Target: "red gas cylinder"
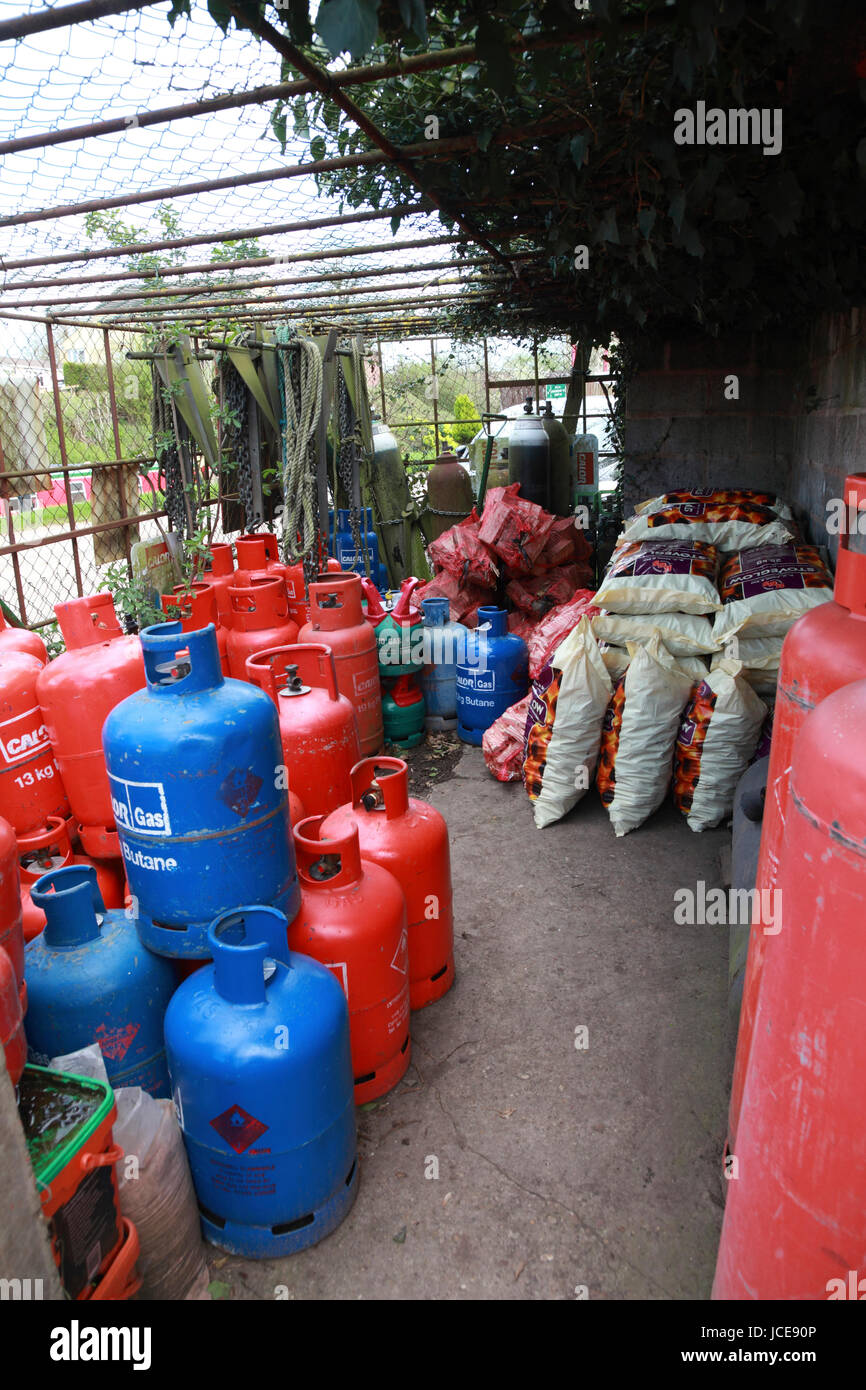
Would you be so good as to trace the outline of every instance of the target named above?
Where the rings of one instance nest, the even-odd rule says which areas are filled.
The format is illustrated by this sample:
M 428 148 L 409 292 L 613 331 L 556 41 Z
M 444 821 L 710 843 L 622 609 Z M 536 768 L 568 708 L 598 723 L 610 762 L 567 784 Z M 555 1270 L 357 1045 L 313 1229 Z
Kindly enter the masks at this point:
M 410 1059 L 408 962 L 405 899 L 397 880 L 383 868 L 361 860 L 357 829 L 354 825 L 343 835 L 326 839 L 321 835 L 322 817 L 311 817 L 301 822 L 294 832 L 297 863 L 302 892 L 301 909 L 288 929 L 288 947 L 313 957 L 332 970 L 342 985 L 348 1001 L 356 1105 L 374 1100 L 393 1088 L 405 1072 Z
M 713 1294 L 716 1299 L 815 1300 L 863 1296 L 866 1246 L 866 1106 L 863 1087 L 866 1058 L 864 907 L 866 900 L 866 755 L 856 731 L 866 729 L 866 679 L 832 693 L 805 719 L 792 751 L 785 833 L 777 870 L 781 931 L 765 937 L 763 972 L 742 1103 Z M 853 1271 L 856 1292 L 846 1292 Z
M 293 827 L 306 818 L 306 813 L 303 804 L 298 796 L 294 793 L 292 789 L 288 787 L 289 814 L 290 822 Z
M 228 641 L 228 632 L 222 625 L 219 617 L 216 590 L 210 582 L 195 582 L 189 585 L 175 586 L 171 594 L 161 596 L 161 605 L 168 618 L 179 621 L 183 632 L 202 629 L 211 623 L 215 626 L 222 673 L 225 677 L 230 675 L 227 647 Z
M 288 565 L 283 568 L 289 607 L 289 617 L 301 627 L 308 619 L 308 607 L 306 599 L 306 588 L 303 564 L 299 563 L 294 565 Z
M 441 814 L 426 802 L 408 796 L 408 765 L 399 758 L 383 757 L 362 760 L 351 770 L 352 801 L 328 816 L 321 830 L 322 839 L 344 835 L 353 823 L 357 827 L 362 858 L 386 868 L 399 882 L 406 897 L 411 1009 L 419 1009 L 441 998 L 454 982 L 452 887 L 447 824 Z
M 225 543 L 217 543 L 210 546 L 210 560 L 203 572 L 203 581 L 212 585 L 215 591 L 220 622 L 225 626 L 229 626 L 231 619 L 231 604 L 227 590 L 234 580 L 235 571 L 232 545 Z
M 25 652 L 36 657 L 43 666 L 48 662 L 47 650 L 44 642 L 38 634 L 27 629 L 8 625 L 3 614 L 0 609 L 0 653 L 7 650 L 15 650 Z
M 362 606 L 365 619 L 374 629 L 387 615 L 387 610 L 383 607 L 380 594 L 373 581 L 361 576 L 362 595 L 363 593 Z
M 4 1052 L 6 1065 L 13 1087 L 17 1087 L 26 1062 L 27 1048 L 24 1031 L 21 1005 L 15 971 L 6 951 L 0 945 L 0 1047 Z
M 38 679 L 47 670 L 34 655 L 7 648 L 0 655 L 0 814 L 7 819 L 16 833 L 24 833 L 44 825 L 47 815 L 67 815 L 69 808 L 61 775 L 49 737 L 46 720 L 37 697 Z
M 271 569 L 279 571 L 281 575 L 286 568 L 280 560 L 278 542 L 275 534 L 268 532 L 245 533 L 235 540 L 238 570 L 261 573 Z
M 0 818 L 0 947 L 5 950 L 12 964 L 19 987 L 24 984 L 24 940 L 17 843 L 13 829 L 6 820 Z
M 320 578 L 310 585 L 310 622 L 303 627 L 298 639 L 302 642 L 324 642 L 331 648 L 334 658 L 338 688 L 353 704 L 357 718 L 361 751 L 366 756 L 381 750 L 384 737 L 376 639 L 370 624 L 365 621 L 361 606 L 361 585 L 357 575 L 335 573 L 333 577 Z
M 308 815 L 325 815 L 343 803 L 350 793 L 352 768 L 361 755 L 355 711 L 349 700 L 338 692 L 332 654 L 328 647 L 319 643 L 306 643 L 262 651 L 247 660 L 248 679 L 266 691 L 276 703 L 279 715 L 281 740 L 292 788 L 301 799 Z
M 263 532 L 240 536 L 236 542 L 239 569 L 259 576 L 279 574 L 285 582 L 289 608 L 289 616 L 300 628 L 308 619 L 303 564 L 287 565 L 280 560 L 277 538 L 274 533 Z
M 119 908 L 125 905 L 126 881 L 121 859 L 94 860 L 84 855 L 74 853 L 66 821 L 53 816 L 41 831 L 17 838 L 21 888 L 21 909 L 25 942 L 30 941 L 44 929 L 46 915 L 32 901 L 30 890 L 43 874 L 70 864 L 92 865 L 96 871 L 98 883 L 106 908 Z
M 863 535 L 858 535 L 857 516 L 866 532 L 866 473 L 847 477 L 843 494 L 851 533 L 840 536 L 833 601 L 809 611 L 789 630 L 782 649 L 756 881 L 756 905 L 760 902 L 762 889 L 771 892 L 776 887 L 780 855 L 785 834 L 785 813 L 791 757 L 794 741 L 808 713 L 829 694 L 855 680 L 866 678 L 866 556 Z M 735 1149 L 739 1111 L 752 1039 L 767 936 L 762 922 L 755 922 L 750 935 L 729 1114 L 728 1143 L 731 1150 Z
M 232 625 L 228 634 L 228 654 L 230 674 L 234 679 L 247 680 L 246 661 L 248 657 L 266 649 L 294 643 L 298 636 L 298 627 L 288 616 L 288 606 L 285 585 L 281 577 L 255 577 L 240 571 L 236 577 L 236 582 L 229 590 L 232 606 Z
M 48 732 L 75 817 L 80 824 L 80 837 L 85 853 L 95 858 L 121 857 L 102 746 L 102 729 L 109 712 L 129 695 L 146 686 L 140 638 L 121 632 L 110 593 L 104 593 L 54 606 L 67 650 L 42 671 L 36 687 Z M 44 815 L 36 828 L 40 828 L 47 822 Z

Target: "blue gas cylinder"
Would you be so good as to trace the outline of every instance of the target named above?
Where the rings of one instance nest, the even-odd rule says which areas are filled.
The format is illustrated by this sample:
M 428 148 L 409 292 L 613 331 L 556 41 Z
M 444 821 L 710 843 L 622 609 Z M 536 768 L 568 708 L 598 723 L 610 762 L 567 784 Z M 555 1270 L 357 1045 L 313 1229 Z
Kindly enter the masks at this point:
M 450 621 L 450 604 L 447 598 L 435 597 L 421 600 L 424 624 L 423 645 L 424 664 L 420 680 L 427 707 L 427 728 L 455 728 L 457 720 L 457 700 L 456 685 L 457 665 L 467 655 L 468 629 L 462 624 Z
M 478 608 L 478 627 L 469 633 L 465 660 L 458 663 L 456 677 L 458 735 L 461 740 L 476 745 L 481 745 L 484 731 L 509 707 L 524 697 L 528 690 L 528 654 L 525 642 L 515 634 L 507 633 L 507 612 L 496 608 L 483 606 Z
M 214 625 L 182 635 L 179 623 L 164 623 L 145 629 L 141 635 L 147 686 L 117 705 L 104 724 L 103 743 L 117 829 L 130 888 L 137 901 L 138 931 L 146 945 L 162 954 L 181 958 L 208 957 L 207 930 L 215 915 L 252 899 L 281 909 L 292 919 L 301 904 L 290 829 L 287 786 L 276 708 L 270 698 L 252 683 L 222 677 Z
M 334 972 L 309 957 L 287 949 L 287 918 L 269 907 L 245 906 L 220 915 L 211 925 L 208 940 L 213 962 L 199 969 L 178 988 L 166 1014 L 165 1033 L 173 1097 L 189 1160 L 205 1235 L 209 1241 L 235 1254 L 264 1258 L 291 1254 L 316 1243 L 339 1225 L 354 1203 L 358 1182 L 353 1081 L 346 996 Z
M 351 522 L 351 514 L 349 509 L 337 509 L 333 544 L 335 557 L 339 562 L 343 570 L 367 574 L 363 549 L 359 552 L 352 533 Z M 380 569 L 378 539 L 372 528 L 372 508 L 361 509 L 360 536 L 362 543 L 366 545 L 369 574 L 375 584 L 378 579 Z
M 28 1004 L 26 1031 L 32 1063 L 45 1066 L 51 1058 L 98 1043 L 112 1087 L 139 1086 L 159 1099 L 170 1095 L 163 1034 L 164 1013 L 177 983 L 171 962 L 148 952 L 139 939 L 131 912 L 105 909 L 93 865 L 70 865 L 45 873 L 31 888 L 32 903 L 45 913 L 45 930 L 28 944 L 25 955 Z

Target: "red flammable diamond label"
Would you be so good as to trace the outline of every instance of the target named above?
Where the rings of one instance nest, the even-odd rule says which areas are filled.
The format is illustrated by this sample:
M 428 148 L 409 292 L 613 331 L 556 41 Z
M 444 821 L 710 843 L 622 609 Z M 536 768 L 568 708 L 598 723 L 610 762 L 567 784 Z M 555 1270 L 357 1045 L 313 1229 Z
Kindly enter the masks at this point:
M 109 1030 L 103 1024 L 96 1028 L 95 1034 L 103 1055 L 112 1060 L 123 1060 L 140 1028 L 140 1024 L 131 1024 L 126 1027 Z
M 235 1104 L 209 1123 L 237 1154 L 242 1154 L 266 1132 L 268 1127 L 241 1107 Z

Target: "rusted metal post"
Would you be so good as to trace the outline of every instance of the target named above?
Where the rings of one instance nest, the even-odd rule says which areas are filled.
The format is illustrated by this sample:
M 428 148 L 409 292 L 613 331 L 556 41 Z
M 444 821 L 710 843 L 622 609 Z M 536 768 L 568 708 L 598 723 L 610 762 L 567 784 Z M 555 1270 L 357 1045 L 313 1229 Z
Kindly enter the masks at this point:
M 384 378 L 384 373 L 382 353 L 381 337 L 377 336 L 377 345 L 378 361 L 380 377 L 380 388 L 382 415 L 382 422 L 387 424 L 386 401 Z
M 103 329 L 104 348 L 115 451 L 115 458 L 119 460 L 122 456 L 112 359 L 108 329 Z M 127 509 L 123 472 L 119 465 L 116 470 L 119 516 L 125 516 Z M 132 576 L 130 536 L 128 528 L 123 526 L 122 531 L 128 571 Z
M 489 368 L 488 343 L 486 335 L 483 340 L 484 374 L 485 398 L 485 405 L 486 413 L 490 414 L 490 391 Z
M 66 449 L 65 434 L 53 331 L 50 323 L 46 328 L 46 333 L 52 381 L 54 405 L 58 429 L 58 439 L 71 535 L 70 539 L 72 548 L 77 591 L 79 596 L 83 596 L 83 587 L 77 537 L 75 536 L 76 522 L 71 494 L 67 452 Z
M 19 614 L 23 623 L 27 623 L 25 598 L 19 559 L 16 551 L 12 550 L 11 553 L 17 593 Z M 5 499 L 7 504 L 7 512 L 9 532 L 9 544 L 10 548 L 15 543 L 12 511 L 9 505 L 9 499 Z M 0 474 L 5 473 L 5 458 L 1 437 L 0 440 Z
M 437 458 L 440 453 L 440 448 L 438 414 L 438 382 L 436 372 L 435 347 L 435 339 L 431 336 L 430 343 L 432 378 L 431 379 L 433 412 L 434 434 L 435 451 Z

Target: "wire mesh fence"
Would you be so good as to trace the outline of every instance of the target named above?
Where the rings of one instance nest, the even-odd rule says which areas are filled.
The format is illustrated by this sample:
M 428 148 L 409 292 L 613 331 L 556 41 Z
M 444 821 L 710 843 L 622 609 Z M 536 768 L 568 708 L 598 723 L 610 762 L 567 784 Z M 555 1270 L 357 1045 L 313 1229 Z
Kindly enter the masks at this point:
M 107 565 L 129 561 L 135 543 L 161 540 L 166 534 L 164 479 L 157 464 L 152 425 L 153 387 L 149 362 L 126 355 L 144 350 L 142 335 L 105 331 L 97 326 L 31 327 L 22 335 L 20 324 L 5 323 L 7 350 L 0 358 L 0 597 L 8 613 L 32 627 L 52 622 L 54 605 L 74 596 L 93 593 L 104 586 Z M 207 519 L 212 539 L 223 539 L 219 507 L 213 506 Z
M 154 381 L 146 335 L 87 323 L 49 325 L 7 320 L 1 326 L 5 349 L 0 355 L 0 598 L 8 614 L 33 627 L 52 623 L 55 604 L 105 588 L 109 565 L 129 565 L 137 543 L 163 540 L 171 529 L 153 425 Z M 561 410 L 574 351 L 565 339 L 534 351 L 501 341 L 457 342 L 442 338 L 416 338 L 394 342 L 366 341 L 369 396 L 374 409 L 395 435 L 418 503 L 423 501 L 428 466 L 444 451 L 468 446 L 473 460 L 485 413 L 515 412 L 527 395 Z M 222 451 L 226 468 L 215 474 L 198 454 L 193 461 L 201 479 L 199 524 L 211 542 L 233 538 L 242 523 L 231 486 L 230 460 Z M 583 404 L 581 427 L 601 433 L 603 457 L 609 405 L 599 385 L 589 382 Z M 212 389 L 216 354 L 201 350 L 197 356 L 208 389 Z

